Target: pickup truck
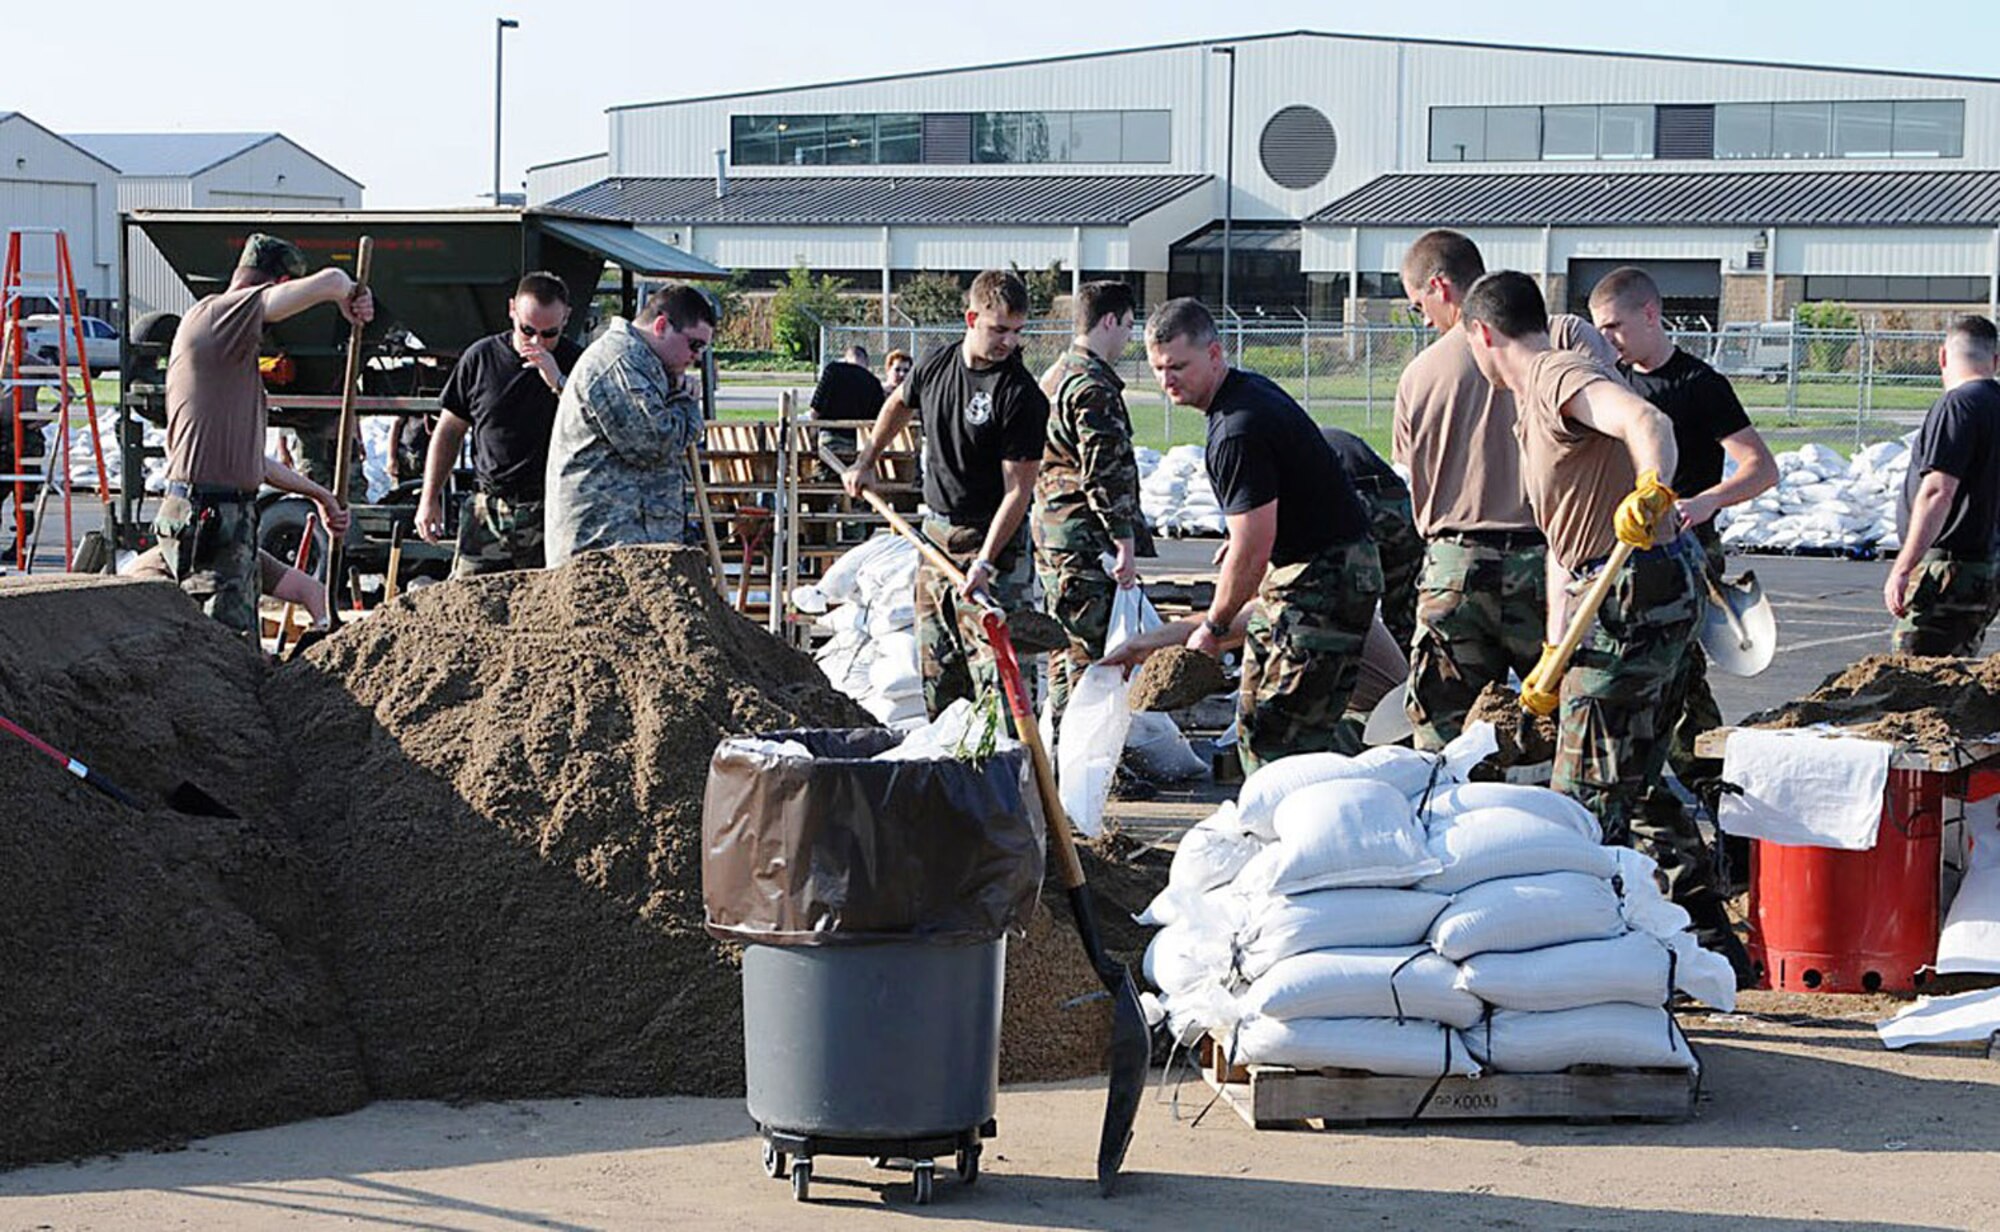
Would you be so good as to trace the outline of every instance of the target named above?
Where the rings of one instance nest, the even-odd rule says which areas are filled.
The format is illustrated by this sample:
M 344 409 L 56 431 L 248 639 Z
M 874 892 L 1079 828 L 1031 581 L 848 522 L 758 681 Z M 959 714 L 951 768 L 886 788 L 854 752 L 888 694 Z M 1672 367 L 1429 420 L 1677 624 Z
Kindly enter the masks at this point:
M 74 334 L 60 336 L 62 323 L 55 314 L 33 314 L 22 319 L 25 363 L 55 364 L 60 355 L 66 352 L 73 367 L 87 366 L 91 373 L 116 372 L 121 368 L 122 352 L 121 341 L 117 329 L 107 322 L 94 316 L 81 317 L 85 363 L 79 363 Z

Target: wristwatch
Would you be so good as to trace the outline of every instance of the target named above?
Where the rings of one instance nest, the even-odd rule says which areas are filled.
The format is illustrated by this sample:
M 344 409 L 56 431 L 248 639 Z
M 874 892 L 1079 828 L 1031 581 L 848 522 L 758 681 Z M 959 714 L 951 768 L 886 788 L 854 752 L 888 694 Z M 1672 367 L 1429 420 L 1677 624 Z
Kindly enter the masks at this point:
M 1228 625 L 1220 622 L 1205 614 L 1202 620 L 1202 624 L 1214 637 L 1221 638 L 1228 636 L 1230 630 Z

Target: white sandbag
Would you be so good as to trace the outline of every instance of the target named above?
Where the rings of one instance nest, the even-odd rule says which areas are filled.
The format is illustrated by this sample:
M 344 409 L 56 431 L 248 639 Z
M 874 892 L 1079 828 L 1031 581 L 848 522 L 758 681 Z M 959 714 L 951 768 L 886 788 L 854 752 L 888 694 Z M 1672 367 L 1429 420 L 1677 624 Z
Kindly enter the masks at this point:
M 1432 794 L 1423 811 L 1423 818 L 1434 827 L 1439 819 L 1480 809 L 1500 807 L 1513 808 L 1566 825 L 1593 842 L 1601 842 L 1603 832 L 1597 819 L 1580 803 L 1555 791 L 1539 786 L 1491 782 L 1477 782 L 1453 786 Z
M 1670 999 L 1670 968 L 1679 966 L 1666 944 L 1646 933 L 1630 932 L 1612 938 L 1584 941 L 1517 953 L 1489 953 L 1470 956 L 1459 965 L 1456 986 L 1503 1010 L 1556 1011 L 1609 1002 L 1662 1006 Z
M 1236 934 L 1236 963 L 1242 977 L 1256 980 L 1275 963 L 1294 954 L 1326 948 L 1385 947 L 1414 945 L 1425 940 L 1431 925 L 1451 900 L 1446 896 L 1418 890 L 1349 887 L 1253 901 L 1251 915 Z
M 1151 985 L 1163 991 L 1170 998 L 1187 995 L 1206 986 L 1217 986 L 1227 979 L 1230 969 L 1230 957 L 1227 939 L 1188 923 L 1177 923 L 1163 928 L 1151 939 L 1142 958 L 1142 972 Z
M 870 691 L 880 696 L 898 698 L 921 693 L 923 682 L 917 658 L 917 645 L 914 635 L 904 632 L 894 632 L 874 640 L 875 655 L 869 670 Z
M 1273 823 L 1280 840 L 1264 848 L 1240 873 L 1236 885 L 1247 893 L 1295 894 L 1320 889 L 1349 886 L 1405 887 L 1443 867 L 1425 850 L 1423 829 L 1416 823 L 1405 797 L 1384 783 L 1363 779 L 1320 782 L 1290 794 L 1277 809 Z
M 1419 888 L 1451 893 L 1485 881 L 1550 872 L 1575 872 L 1608 879 L 1619 872 L 1616 856 L 1600 843 L 1578 834 L 1571 826 L 1504 805 L 1454 814 L 1433 829 L 1428 846 L 1444 870 L 1418 883 Z
M 1626 847 L 1607 848 L 1618 862 L 1624 914 L 1630 927 L 1664 939 L 1682 933 L 1691 926 L 1691 918 L 1685 909 L 1667 899 L 1661 887 L 1657 863 L 1651 856 Z
M 915 555 L 915 548 L 893 532 L 884 531 L 844 553 L 830 565 L 817 583 L 818 592 L 836 603 L 851 602 L 860 595 L 860 580 L 863 572 L 868 566 L 905 553 Z
M 1394 745 L 1383 745 L 1367 749 L 1353 758 L 1353 767 L 1367 777 L 1390 786 L 1406 797 L 1419 795 L 1432 783 L 1438 772 L 1438 759 L 1412 749 Z
M 1456 966 L 1423 947 L 1316 950 L 1281 959 L 1237 998 L 1244 1017 L 1259 1015 L 1274 1019 L 1321 1018 L 1411 1018 L 1432 1020 L 1462 1028 L 1475 1024 L 1485 1011 L 1478 997 L 1455 986 Z
M 1624 1068 L 1696 1069 L 1697 1065 L 1684 1037 L 1665 1008 L 1624 1003 L 1609 1003 L 1545 1013 L 1495 1010 L 1485 1022 L 1464 1034 L 1474 1056 L 1497 1072 L 1554 1073 L 1583 1063 Z
M 1340 753 L 1322 752 L 1297 754 L 1268 762 L 1248 775 L 1238 793 L 1237 801 L 1240 819 L 1247 829 L 1268 839 L 1277 837 L 1272 820 L 1278 805 L 1293 792 L 1321 781 L 1361 777 L 1353 768 L 1354 758 Z
M 1075 829 L 1089 838 L 1102 833 L 1102 820 L 1116 771 L 1130 734 L 1132 712 L 1128 703 L 1129 684 L 1121 668 L 1093 665 L 1085 671 L 1072 692 L 1062 717 L 1059 733 L 1052 744 L 1060 798 Z M 1115 591 L 1105 644 L 1107 654 L 1162 622 L 1140 586 L 1135 585 Z M 1108 553 L 1100 561 L 1108 577 L 1116 563 Z
M 1619 898 L 1608 880 L 1574 872 L 1556 872 L 1484 882 L 1459 893 L 1432 926 L 1430 941 L 1440 954 L 1456 962 L 1478 953 L 1527 951 L 1570 942 L 1612 936 L 1625 929 Z
M 1306 1019 L 1282 1020 L 1255 1018 L 1244 1021 L 1234 1033 L 1232 1055 L 1240 1063 L 1290 1066 L 1299 1069 L 1352 1069 L 1393 1076 L 1432 1077 L 1443 1075 L 1476 1076 L 1480 1071 L 1459 1032 L 1438 1023 L 1410 1019 L 1399 1023 L 1394 1019 Z
M 1204 775 L 1209 766 L 1192 748 L 1170 716 L 1159 712 L 1133 712 L 1124 747 L 1124 764 L 1143 777 L 1160 782 L 1176 782 Z
M 1679 932 L 1663 939 L 1677 958 L 1673 980 L 1675 989 L 1723 1013 L 1733 1012 L 1736 1005 L 1737 986 L 1735 970 L 1723 955 L 1702 947 L 1690 932 Z
M 1225 884 L 1233 879 L 1264 845 L 1262 840 L 1242 829 L 1233 802 L 1224 802 L 1212 815 L 1183 834 L 1176 848 L 1169 870 L 1168 885 L 1199 893 Z

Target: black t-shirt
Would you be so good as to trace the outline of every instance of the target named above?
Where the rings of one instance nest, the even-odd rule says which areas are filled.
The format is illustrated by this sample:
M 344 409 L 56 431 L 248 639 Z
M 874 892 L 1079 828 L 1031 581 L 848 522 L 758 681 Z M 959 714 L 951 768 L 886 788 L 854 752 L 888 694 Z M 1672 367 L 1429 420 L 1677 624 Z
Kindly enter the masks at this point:
M 1933 470 L 1960 480 L 1933 548 L 1958 558 L 1984 560 L 1993 557 L 1996 520 L 2000 520 L 2000 384 L 1983 379 L 1969 381 L 1946 393 L 1930 409 L 1921 428 L 1911 459 L 1898 512 L 1898 533 L 1906 536 L 1911 508 L 1924 474 Z
M 1339 428 L 1323 428 L 1320 433 L 1339 460 L 1358 491 L 1364 490 L 1386 497 L 1408 497 L 1408 486 L 1389 463 L 1355 434 Z
M 886 396 L 880 381 L 869 369 L 847 361 L 832 361 L 823 369 L 809 404 L 818 419 L 829 421 L 873 421 L 880 412 Z
M 1722 481 L 1725 453 L 1720 441 L 1752 425 L 1731 383 L 1701 359 L 1677 348 L 1669 360 L 1653 372 L 1642 372 L 1622 363 L 1619 370 L 1633 390 L 1666 415 L 1672 421 L 1679 461 L 1670 485 L 1679 496 L 1692 496 L 1715 486 Z
M 475 468 L 480 489 L 516 500 L 538 500 L 542 497 L 548 447 L 559 398 L 535 368 L 529 367 L 514 349 L 507 332 L 483 338 L 465 350 L 450 374 L 439 399 L 440 407 L 471 423 Z M 552 348 L 560 371 L 568 376 L 583 351 L 578 344 L 564 336 Z
M 1044 451 L 1049 405 L 1046 397 L 1022 362 L 1018 352 L 1004 364 L 975 371 L 964 362 L 959 341 L 933 349 L 913 371 L 904 387 L 905 404 L 921 418 L 925 451 L 924 500 L 934 514 L 960 526 L 985 527 L 996 513 L 1004 493 L 1002 461 L 1039 461 Z
M 1281 566 L 1304 561 L 1329 545 L 1356 541 L 1368 536 L 1368 517 L 1341 462 L 1304 410 L 1273 382 L 1258 374 L 1231 368 L 1207 410 L 1206 469 L 1224 515 L 1247 513 L 1276 499 L 1279 503 L 1277 532 L 1270 563 Z

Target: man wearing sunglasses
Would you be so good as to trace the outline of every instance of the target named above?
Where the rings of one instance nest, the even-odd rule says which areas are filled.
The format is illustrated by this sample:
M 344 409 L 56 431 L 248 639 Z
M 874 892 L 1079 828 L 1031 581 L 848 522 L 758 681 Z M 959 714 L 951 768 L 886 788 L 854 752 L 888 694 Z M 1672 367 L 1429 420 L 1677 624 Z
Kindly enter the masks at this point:
M 443 495 L 468 430 L 472 434 L 476 489 L 461 506 L 453 577 L 544 567 L 543 495 L 549 443 L 561 392 L 584 349 L 563 334 L 570 312 L 568 288 L 557 275 L 534 271 L 521 278 L 508 306 L 509 329 L 474 343 L 460 357 L 440 396 L 441 412 L 427 452 L 415 529 L 426 542 L 436 542 L 444 532 Z
M 578 552 L 631 544 L 683 542 L 690 509 L 686 451 L 702 434 L 702 411 L 681 380 L 710 344 L 717 324 L 716 306 L 690 285 L 672 285 L 653 292 L 631 322 L 615 316 L 577 362 L 559 400 L 546 466 L 546 556 L 549 567 L 561 566 Z

